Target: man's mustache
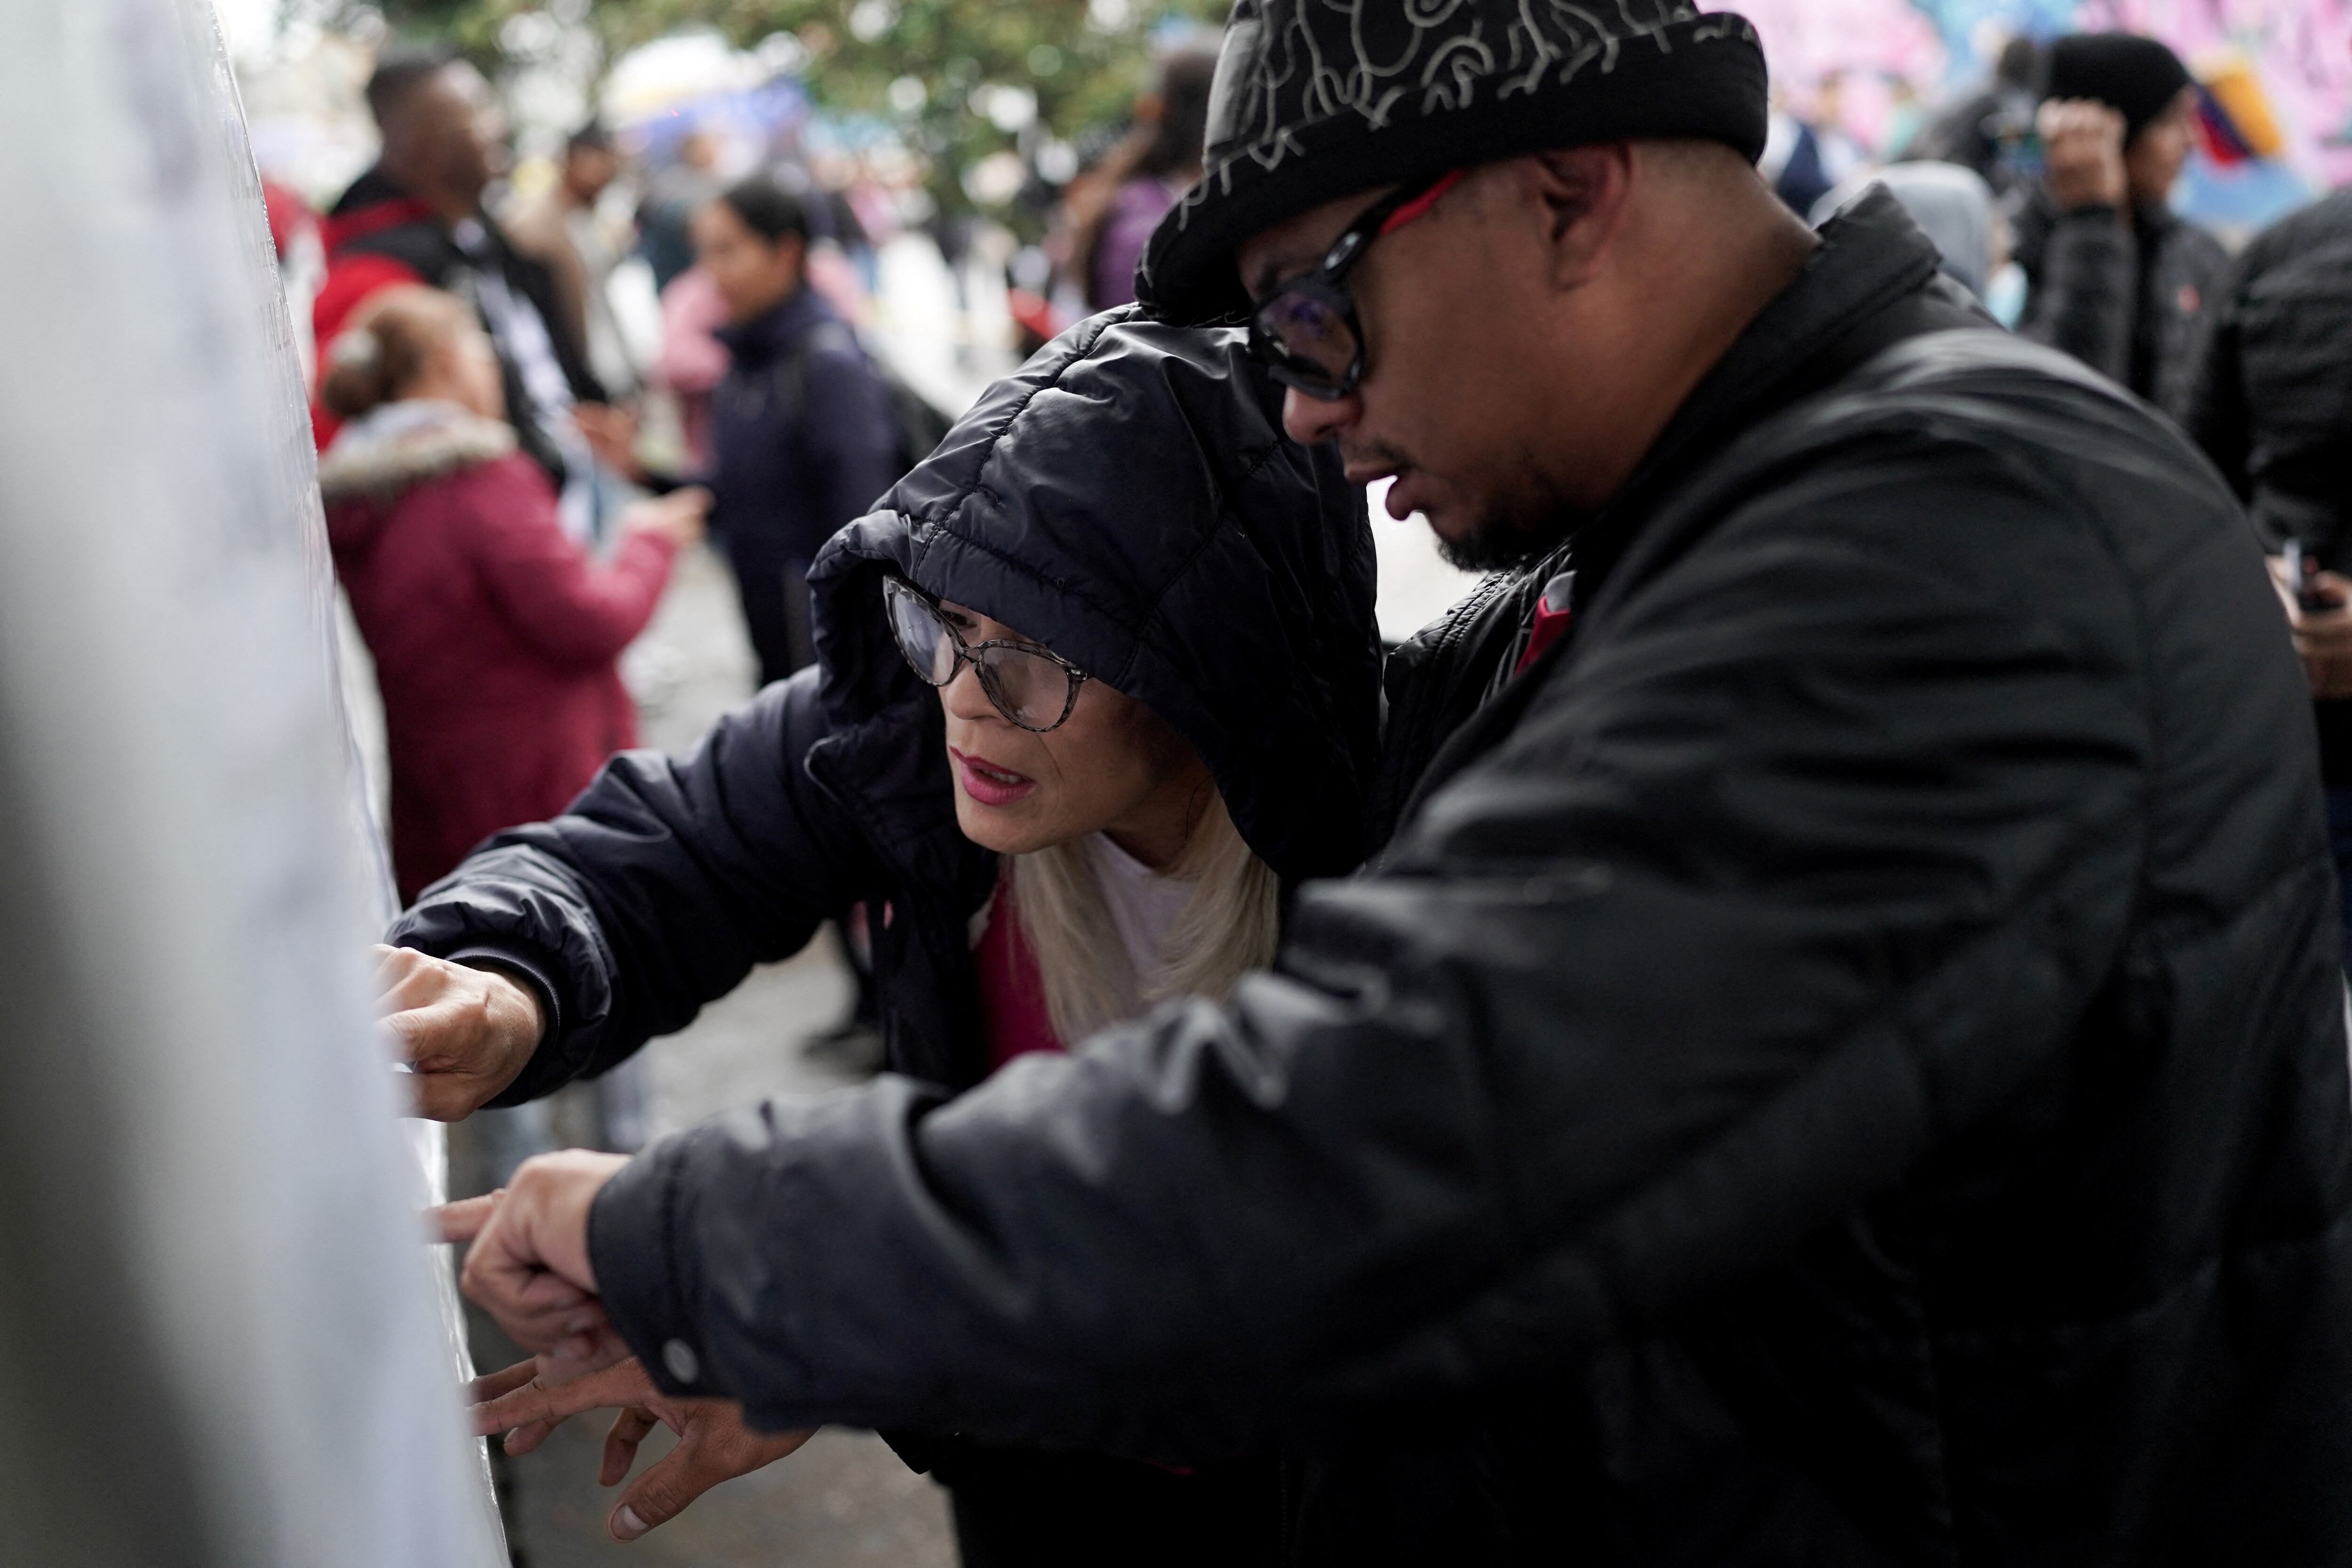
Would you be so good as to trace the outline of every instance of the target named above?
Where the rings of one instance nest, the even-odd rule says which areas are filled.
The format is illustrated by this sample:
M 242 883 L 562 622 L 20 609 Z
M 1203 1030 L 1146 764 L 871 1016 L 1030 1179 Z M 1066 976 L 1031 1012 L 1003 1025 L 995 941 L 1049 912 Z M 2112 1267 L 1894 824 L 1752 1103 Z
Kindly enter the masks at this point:
M 1398 469 L 1419 466 L 1411 455 L 1388 441 L 1378 439 L 1363 439 L 1344 435 L 1339 438 L 1338 448 L 1344 465 L 1355 466 L 1375 464 Z

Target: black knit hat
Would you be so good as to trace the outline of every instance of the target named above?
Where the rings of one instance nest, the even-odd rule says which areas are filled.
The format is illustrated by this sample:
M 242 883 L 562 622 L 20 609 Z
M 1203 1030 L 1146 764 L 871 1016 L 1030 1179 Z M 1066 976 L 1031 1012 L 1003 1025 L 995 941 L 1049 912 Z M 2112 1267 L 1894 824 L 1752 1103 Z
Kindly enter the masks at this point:
M 1622 0 L 1573 5 L 1552 0 L 1368 0 L 1345 7 L 1321 0 L 1237 0 L 1225 36 L 1211 101 L 1204 177 L 1159 225 L 1138 273 L 1139 298 L 1159 317 L 1184 324 L 1240 318 L 1248 307 L 1233 259 L 1242 242 L 1302 212 L 1356 192 L 1432 178 L 1449 170 L 1546 150 L 1633 137 L 1722 140 L 1752 160 L 1761 155 L 1767 131 L 1767 80 L 1762 51 L 1752 26 L 1735 14 L 1703 14 L 1688 0 Z
M 2126 144 L 2162 115 L 2193 78 L 2177 54 L 2159 40 L 2123 32 L 2063 37 L 2053 44 L 2044 96 L 2050 99 L 2093 99 L 2111 107 L 2125 117 Z

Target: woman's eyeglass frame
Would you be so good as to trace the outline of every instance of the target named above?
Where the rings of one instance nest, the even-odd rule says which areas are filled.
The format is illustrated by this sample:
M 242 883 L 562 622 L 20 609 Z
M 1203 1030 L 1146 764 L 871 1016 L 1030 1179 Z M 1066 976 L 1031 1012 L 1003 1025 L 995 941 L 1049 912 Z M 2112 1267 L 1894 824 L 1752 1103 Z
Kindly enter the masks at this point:
M 1322 402 L 1338 402 L 1351 393 L 1360 382 L 1365 368 L 1364 336 L 1355 301 L 1344 280 L 1377 239 L 1396 231 L 1425 214 L 1439 198 L 1463 178 L 1465 172 L 1457 168 L 1420 185 L 1402 187 L 1369 207 L 1333 242 L 1317 268 L 1277 286 L 1255 308 L 1250 319 L 1250 350 L 1278 382 Z M 1351 348 L 1350 362 L 1336 380 L 1327 369 L 1287 348 L 1276 325 L 1282 313 L 1299 300 L 1310 301 L 1333 314 L 1346 330 Z
M 1086 672 L 1041 645 L 1015 639 L 993 639 L 969 644 L 944 614 L 937 601 L 899 577 L 885 577 L 886 614 L 895 644 L 917 677 L 938 690 L 951 685 L 965 664 L 971 665 L 991 705 L 1008 722 L 1030 733 L 1048 733 L 1062 727 L 1074 712 L 1080 690 L 1090 677 Z M 1066 680 L 1066 696 L 1058 715 L 1049 723 L 1036 726 L 1022 719 L 1000 685 L 1000 674 L 983 656 L 995 650 L 1044 659 L 1059 669 Z M 915 606 L 936 624 L 952 650 L 956 660 L 945 680 L 935 679 L 924 669 L 899 632 L 897 611 L 901 602 Z

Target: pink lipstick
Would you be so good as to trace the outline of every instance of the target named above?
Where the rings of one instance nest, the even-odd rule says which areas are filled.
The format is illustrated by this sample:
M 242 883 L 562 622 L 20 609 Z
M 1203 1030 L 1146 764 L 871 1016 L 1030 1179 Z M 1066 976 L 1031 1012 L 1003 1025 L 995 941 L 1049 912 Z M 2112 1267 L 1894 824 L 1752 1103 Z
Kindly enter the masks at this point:
M 957 768 L 959 781 L 965 793 L 978 804 L 990 807 L 1006 807 L 1036 789 L 1034 779 L 995 765 L 986 759 L 962 753 L 950 747 L 950 753 Z

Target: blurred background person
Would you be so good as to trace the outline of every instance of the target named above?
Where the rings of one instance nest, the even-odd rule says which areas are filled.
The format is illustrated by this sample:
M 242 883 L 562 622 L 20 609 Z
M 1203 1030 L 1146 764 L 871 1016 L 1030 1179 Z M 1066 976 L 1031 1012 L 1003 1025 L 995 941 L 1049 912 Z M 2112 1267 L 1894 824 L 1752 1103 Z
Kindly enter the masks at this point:
M 877 273 L 871 244 L 851 204 L 838 191 L 829 191 L 815 183 L 809 172 L 796 163 L 786 163 L 771 172 L 771 179 L 802 202 L 811 237 L 804 253 L 803 271 L 805 284 L 827 300 L 845 321 L 855 323 L 865 319 L 872 307 L 871 278 Z
M 1993 280 L 2009 265 L 2010 231 L 1987 182 L 1969 168 L 1937 162 L 1904 162 L 1849 181 L 1823 198 L 1813 209 L 1810 219 L 1818 228 L 1877 185 L 1887 189 L 1938 248 L 1943 271 L 1984 302 L 1990 302 Z
M 711 131 L 698 127 L 688 133 L 678 145 L 676 158 L 652 173 L 638 214 L 639 252 L 652 268 L 656 290 L 667 290 L 673 280 L 695 264 L 695 249 L 691 228 L 693 214 L 719 194 L 725 184 L 718 170 L 722 149 L 719 138 Z
M 729 323 L 729 305 L 708 271 L 692 267 L 674 277 L 659 294 L 662 336 L 650 379 L 675 400 L 686 468 L 705 472 L 712 465 L 711 399 L 729 371 L 729 352 L 719 334 Z
M 861 293 L 870 297 L 879 282 L 878 259 L 874 236 L 869 233 L 848 190 L 843 185 L 820 183 L 815 198 L 824 201 L 829 218 L 830 236 L 845 264 L 850 267 Z
M 2203 301 L 2228 261 L 2219 239 L 2174 213 L 2169 199 L 2195 142 L 2198 94 L 2189 70 L 2170 48 L 2154 38 L 2113 33 L 2067 37 L 2053 43 L 2037 125 L 2047 172 L 2027 196 L 2018 221 L 2018 257 L 2029 283 L 2020 332 L 2062 350 L 2162 407 L 2177 409 L 2193 368 Z
M 1097 312 L 1135 300 L 1134 272 L 1149 237 L 1170 208 L 1201 177 L 1206 136 L 1210 89 L 1217 57 L 1212 51 L 1188 50 L 1170 54 L 1159 63 L 1153 89 L 1137 100 L 1134 131 L 1106 156 L 1093 181 L 1081 192 L 1093 193 L 1083 211 L 1074 213 L 1069 267 L 1081 283 L 1088 308 Z
M 569 136 L 556 183 L 538 200 L 520 204 L 508 215 L 507 230 L 517 250 L 549 269 L 565 336 L 583 348 L 591 371 L 610 400 L 632 398 L 641 385 L 642 373 L 614 311 L 610 293 L 613 278 L 625 254 L 626 244 L 617 243 L 600 210 L 600 202 L 623 172 L 624 162 L 606 128 L 593 120 Z
M 501 372 L 490 343 L 461 300 L 418 285 L 380 289 L 328 344 L 321 395 L 344 425 L 319 465 L 336 570 L 373 662 L 384 714 L 390 780 L 388 827 L 397 894 L 405 905 L 492 832 L 560 810 L 591 781 L 608 756 L 636 744 L 636 710 L 618 675 L 619 656 L 652 618 L 678 549 L 700 537 L 704 495 L 688 491 L 629 512 L 610 560 L 599 564 L 562 530 L 552 488 L 505 422 Z M 646 1135 L 643 1068 L 625 1067 L 595 1086 L 598 1141 L 625 1153 Z M 546 1106 L 532 1106 L 487 1121 L 480 1135 L 496 1180 L 553 1142 Z
M 2352 191 L 2346 190 L 2286 218 L 2253 240 L 2215 291 L 2209 334 L 2182 413 L 2186 427 L 2248 504 L 2254 526 L 2278 566 L 2285 608 L 2310 684 L 2347 933 L 2347 968 L 2352 970 L 2352 396 L 2347 396 L 2347 366 L 2352 366 Z
M 1814 88 L 1810 106 L 1801 110 L 1776 82 L 1766 147 L 1759 167 L 1784 204 L 1801 215 L 1810 214 L 1831 191 L 1860 171 L 1864 157 L 1842 127 L 1843 79 L 1832 73 Z
M 556 283 L 547 267 L 520 253 L 483 207 L 483 197 L 503 159 L 501 114 L 488 83 L 472 66 L 439 51 L 394 51 L 386 55 L 367 83 L 367 103 L 383 139 L 379 159 L 334 204 L 324 225 L 329 268 L 313 309 L 319 342 L 332 342 L 355 310 L 377 292 L 396 285 L 419 283 L 455 294 L 474 308 L 498 356 L 505 412 L 522 449 L 559 489 L 566 531 L 585 538 L 594 524 L 593 457 L 573 417 L 574 404 L 606 397 L 568 327 Z M 332 410 L 320 424 L 322 444 L 333 439 Z
M 1998 195 L 2004 195 L 2026 178 L 2020 160 L 2032 136 L 2036 109 L 2036 88 L 2042 66 L 2041 50 L 2030 36 L 2011 37 L 2000 49 L 1990 78 L 1932 117 L 1904 152 L 1908 159 L 1957 164 L 1975 172 Z
M 819 548 L 842 526 L 861 514 L 904 473 L 899 427 L 890 392 L 838 313 L 805 279 L 810 225 L 803 202 L 761 177 L 737 183 L 694 215 L 698 267 L 727 309 L 728 324 L 716 334 L 729 354 L 729 369 L 711 398 L 710 466 L 699 476 L 713 493 L 712 528 L 734 568 L 744 617 L 765 685 L 814 662 L 805 574 Z M 625 415 L 601 410 L 589 427 L 608 461 L 658 489 L 685 482 L 682 476 L 649 472 L 635 456 L 635 425 Z
M 677 549 L 699 537 L 704 497 L 692 490 L 637 507 L 610 560 L 598 563 L 561 530 L 552 490 L 505 423 L 500 370 L 489 341 L 457 298 L 412 284 L 378 291 L 329 343 L 320 394 L 344 424 L 319 467 L 336 567 L 374 662 L 386 715 L 392 779 L 390 832 L 397 891 L 405 904 L 491 832 L 562 810 L 612 753 L 635 744 L 635 714 L 614 669 L 619 654 L 652 616 Z

